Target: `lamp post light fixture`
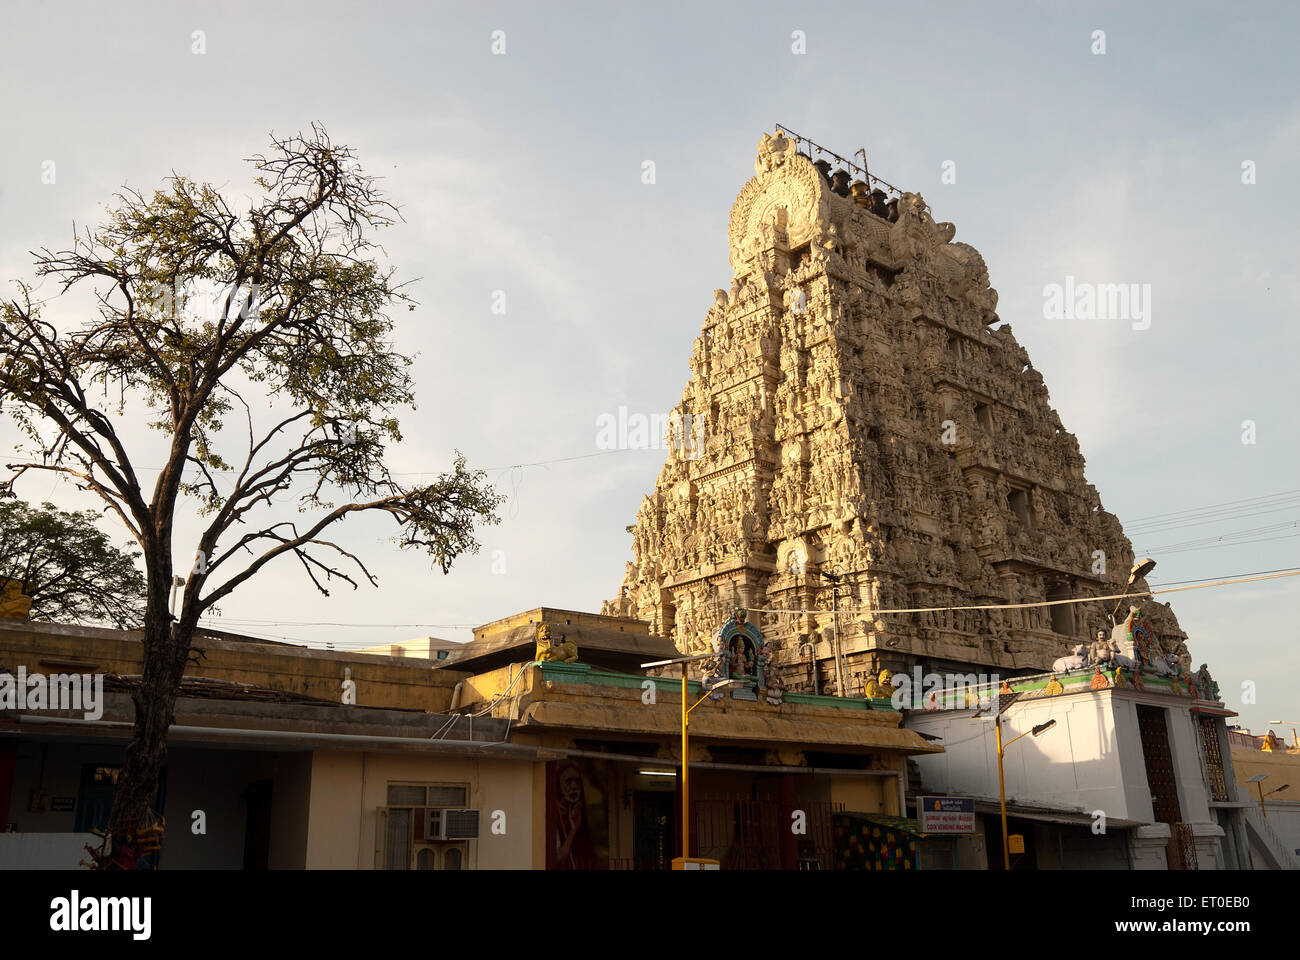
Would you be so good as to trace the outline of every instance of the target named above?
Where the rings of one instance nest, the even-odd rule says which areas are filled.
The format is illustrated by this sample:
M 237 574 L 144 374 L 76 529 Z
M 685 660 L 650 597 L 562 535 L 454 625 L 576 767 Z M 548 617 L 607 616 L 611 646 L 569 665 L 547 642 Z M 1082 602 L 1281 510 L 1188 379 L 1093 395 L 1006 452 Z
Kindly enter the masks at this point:
M 1128 596 L 1128 591 L 1137 580 L 1143 578 L 1153 570 L 1157 564 L 1154 559 L 1147 557 L 1135 561 L 1132 567 L 1122 595 L 1117 601 L 1111 615 L 1112 626 L 1115 626 L 1115 618 L 1119 611 L 1120 606 Z
M 689 845 L 690 829 L 689 782 L 689 750 L 688 727 L 690 711 L 708 698 L 713 691 L 732 685 L 736 681 L 728 679 L 706 687 L 704 695 L 688 708 L 688 663 L 713 658 L 714 654 L 704 654 L 650 662 L 641 664 L 642 669 L 681 663 L 681 767 L 682 789 L 682 856 L 683 866 L 690 861 Z
M 1279 787 L 1274 789 L 1263 795 L 1263 797 L 1271 796 L 1277 793 L 1281 793 L 1289 788 L 1289 784 L 1284 784 Z M 1261 807 L 1263 804 L 1263 798 L 1261 798 Z

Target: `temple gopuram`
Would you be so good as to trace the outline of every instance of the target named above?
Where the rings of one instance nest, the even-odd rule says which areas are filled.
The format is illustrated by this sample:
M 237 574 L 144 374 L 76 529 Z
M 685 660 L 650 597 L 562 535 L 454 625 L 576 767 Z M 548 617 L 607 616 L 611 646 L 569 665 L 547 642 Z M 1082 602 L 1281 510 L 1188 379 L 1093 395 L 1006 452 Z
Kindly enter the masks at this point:
M 769 642 L 773 669 L 791 690 L 859 695 L 881 670 L 981 671 L 1006 675 L 1048 670 L 1059 657 L 1111 627 L 1112 601 L 992 610 L 893 610 L 1029 603 L 1147 591 L 1142 576 L 1129 583 L 1135 553 L 1119 522 L 1086 479 L 1080 447 L 1052 407 L 1042 376 L 996 311 L 997 295 L 979 251 L 954 239 L 955 225 L 936 221 L 923 198 L 877 179 L 865 168 L 780 127 L 759 142 L 754 176 L 740 191 L 729 216 L 731 287 L 717 290 L 690 353 L 690 379 L 673 414 L 668 458 L 635 520 L 632 555 L 617 598 L 604 604 L 605 614 L 641 619 L 687 654 L 708 653 L 717 626 L 735 606 L 747 609 Z M 1146 599 L 1141 609 L 1160 653 L 1186 659 L 1185 636 L 1167 605 Z

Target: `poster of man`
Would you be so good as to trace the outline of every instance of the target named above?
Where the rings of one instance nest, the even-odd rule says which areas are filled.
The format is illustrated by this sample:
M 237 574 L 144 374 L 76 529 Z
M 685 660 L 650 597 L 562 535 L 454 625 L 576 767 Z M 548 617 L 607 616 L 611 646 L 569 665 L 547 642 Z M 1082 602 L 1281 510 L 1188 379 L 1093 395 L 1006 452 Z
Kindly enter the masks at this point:
M 606 865 L 608 857 L 608 825 L 606 805 L 607 791 L 600 786 L 605 780 L 592 765 L 573 760 L 548 762 L 548 831 L 554 863 L 547 866 L 552 869 L 600 869 Z

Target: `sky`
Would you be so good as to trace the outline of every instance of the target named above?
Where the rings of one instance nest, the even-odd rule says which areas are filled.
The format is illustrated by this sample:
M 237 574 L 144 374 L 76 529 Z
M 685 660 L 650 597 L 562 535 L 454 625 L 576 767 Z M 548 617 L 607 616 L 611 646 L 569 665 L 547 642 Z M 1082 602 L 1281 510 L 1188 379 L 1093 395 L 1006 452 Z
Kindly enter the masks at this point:
M 470 627 L 539 605 L 593 611 L 617 592 L 632 547 L 627 528 L 664 461 L 663 449 L 600 450 L 596 425 L 602 416 L 665 414 L 682 396 L 691 348 L 716 289 L 730 285 L 726 226 L 731 204 L 752 173 L 756 142 L 778 122 L 845 156 L 865 147 L 872 172 L 925 198 L 987 261 L 1000 313 L 1043 375 L 1064 425 L 1078 437 L 1090 479 L 1142 554 L 1158 559 L 1151 586 L 1300 567 L 1300 394 L 1295 375 L 1300 282 L 1293 231 L 1300 194 L 1300 101 L 1293 59 L 1300 13 L 1293 5 L 959 3 L 351 4 L 8 3 L 0 14 L 0 285 L 33 278 L 31 250 L 69 245 L 74 224 L 94 224 L 121 186 L 154 189 L 174 170 L 241 196 L 251 189 L 247 157 L 315 122 L 349 145 L 401 209 L 403 220 L 379 238 L 419 307 L 395 314 L 397 348 L 414 355 L 418 408 L 403 416 L 404 443 L 390 452 L 394 471 L 441 472 L 459 449 L 507 495 L 500 524 L 480 530 L 481 549 L 444 576 L 422 555 L 397 551 L 385 518 L 350 520 L 339 539 L 365 556 L 381 585 L 320 595 L 292 562 L 280 560 L 223 605 L 215 627 L 272 638 L 353 648 L 429 635 L 468 640 Z M 1300 720 L 1299 577 L 1178 593 L 1172 599 L 1195 662 L 1207 661 L 1229 705 L 1258 733 L 1273 719 Z M 1074 281 L 1150 285 L 1150 322 L 1048 318 L 1044 287 Z M 70 509 L 94 505 L 74 490 L 42 479 L 19 486 L 20 496 Z M 177 555 L 192 553 L 198 521 L 183 515 L 174 541 Z M 48 316 L 75 325 L 85 304 L 51 298 Z M 0 452 L 9 453 L 17 433 L 0 422 Z M 137 425 L 128 430 L 142 450 L 152 441 Z

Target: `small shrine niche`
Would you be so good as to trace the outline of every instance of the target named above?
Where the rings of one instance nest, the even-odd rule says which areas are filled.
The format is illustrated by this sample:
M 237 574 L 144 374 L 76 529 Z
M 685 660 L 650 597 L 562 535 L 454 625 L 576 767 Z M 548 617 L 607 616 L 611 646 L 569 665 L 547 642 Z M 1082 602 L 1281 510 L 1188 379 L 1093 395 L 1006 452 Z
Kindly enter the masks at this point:
M 706 683 L 712 685 L 731 680 L 729 688 L 733 699 L 756 699 L 759 692 L 768 686 L 768 668 L 770 657 L 761 633 L 755 625 L 747 621 L 747 611 L 738 608 L 716 633 L 713 642 L 714 657 L 708 661 Z
M 730 643 L 728 658 L 728 676 L 732 678 L 747 679 L 754 675 L 757 665 L 757 647 L 753 640 L 744 633 L 739 633 Z

